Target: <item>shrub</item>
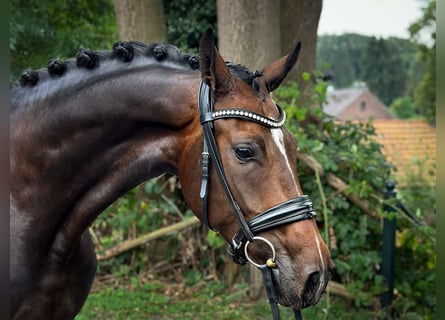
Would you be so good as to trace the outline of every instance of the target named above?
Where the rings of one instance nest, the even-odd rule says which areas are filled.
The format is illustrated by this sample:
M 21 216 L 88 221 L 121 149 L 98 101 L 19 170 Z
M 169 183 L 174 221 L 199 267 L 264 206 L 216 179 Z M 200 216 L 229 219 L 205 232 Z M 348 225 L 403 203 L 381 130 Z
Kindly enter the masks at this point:
M 323 167 L 323 174 L 315 174 L 303 163 L 298 163 L 299 177 L 304 192 L 310 196 L 314 203 L 315 210 L 319 213 L 318 222 L 336 265 L 333 280 L 342 283 L 354 295 L 355 306 L 379 310 L 379 295 L 385 291 L 384 281 L 380 273 L 382 242 L 382 218 L 386 215 L 382 210 L 384 200 L 382 194 L 391 175 L 392 165 L 387 162 L 378 143 L 374 140 L 375 132 L 372 121 L 362 122 L 339 122 L 323 114 L 321 108 L 326 92 L 325 84 L 315 80 L 311 105 L 295 107 L 299 92 L 295 82 L 277 89 L 274 97 L 285 109 L 288 115 L 287 126 L 296 135 L 299 144 L 298 152 L 310 155 Z M 399 212 L 396 216 L 398 222 L 395 287 L 395 297 L 393 303 L 394 314 L 402 317 L 413 316 L 430 318 L 435 311 L 435 256 L 434 252 L 435 230 L 434 226 L 415 227 L 403 213 Z M 416 208 L 418 218 L 422 219 L 435 214 L 434 195 L 431 191 L 431 186 L 421 187 L 416 183 L 416 192 L 406 189 L 400 193 L 406 206 Z M 347 195 L 352 195 L 368 203 L 369 209 L 375 212 L 375 217 L 366 213 L 347 199 Z M 341 192 L 329 184 L 328 177 L 332 173 L 347 183 L 347 189 Z M 416 200 L 416 194 L 430 194 L 423 203 Z M 304 75 L 307 81 L 317 79 L 317 75 L 312 76 Z

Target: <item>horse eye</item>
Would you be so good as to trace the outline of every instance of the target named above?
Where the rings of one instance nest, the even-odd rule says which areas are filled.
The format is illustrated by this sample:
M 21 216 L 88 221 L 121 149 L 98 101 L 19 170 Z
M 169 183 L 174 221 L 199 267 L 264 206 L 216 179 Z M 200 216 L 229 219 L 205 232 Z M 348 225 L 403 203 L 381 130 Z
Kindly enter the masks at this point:
M 235 150 L 235 154 L 238 159 L 242 161 L 246 161 L 254 157 L 254 152 L 251 148 L 247 147 L 237 147 Z

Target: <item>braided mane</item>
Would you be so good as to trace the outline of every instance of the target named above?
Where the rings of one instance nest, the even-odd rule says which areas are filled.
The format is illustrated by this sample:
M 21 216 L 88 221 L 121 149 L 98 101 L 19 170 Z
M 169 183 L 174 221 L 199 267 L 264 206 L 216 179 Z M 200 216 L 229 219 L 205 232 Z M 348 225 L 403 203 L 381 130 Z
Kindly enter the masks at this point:
M 117 60 L 127 64 L 135 59 L 152 58 L 159 62 L 166 61 L 187 67 L 193 70 L 199 69 L 199 57 L 195 55 L 181 53 L 177 47 L 160 43 L 156 43 L 149 45 L 136 41 L 131 41 L 127 42 L 119 41 L 113 45 L 111 52 L 101 51 L 93 51 L 85 49 L 80 49 L 75 58 L 64 61 L 56 59 L 50 59 L 46 69 L 34 70 L 27 69 L 22 74 L 18 82 L 13 85 L 13 87 L 35 87 L 41 82 L 50 79 L 54 79 L 61 78 L 72 70 L 76 69 L 95 70 L 100 68 L 101 64 L 108 61 Z M 230 62 L 226 62 L 232 74 L 236 75 L 251 85 L 254 78 L 260 75 L 258 72 L 252 73 L 244 66 Z

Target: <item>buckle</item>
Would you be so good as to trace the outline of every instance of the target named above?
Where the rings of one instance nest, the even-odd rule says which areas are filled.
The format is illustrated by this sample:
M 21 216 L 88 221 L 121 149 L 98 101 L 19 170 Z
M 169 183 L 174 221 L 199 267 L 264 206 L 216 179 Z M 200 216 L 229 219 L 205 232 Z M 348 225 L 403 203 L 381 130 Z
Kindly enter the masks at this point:
M 236 235 L 232 238 L 231 247 L 234 250 L 239 250 L 241 248 L 242 244 L 242 242 L 237 243 L 236 238 L 235 240 L 236 236 Z
M 242 250 L 243 242 L 243 240 L 239 241 L 238 240 L 239 233 L 236 233 L 232 239 L 231 243 L 227 246 L 227 251 L 228 255 L 232 258 L 235 263 L 242 265 L 246 264 L 248 261 L 244 255 Z

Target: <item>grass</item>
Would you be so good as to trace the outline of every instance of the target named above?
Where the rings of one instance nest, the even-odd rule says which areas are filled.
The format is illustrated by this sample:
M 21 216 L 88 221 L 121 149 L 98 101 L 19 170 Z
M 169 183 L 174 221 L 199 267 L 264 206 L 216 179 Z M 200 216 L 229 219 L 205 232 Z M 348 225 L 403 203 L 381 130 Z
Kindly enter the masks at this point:
M 90 295 L 81 313 L 77 316 L 75 320 L 100 319 L 198 319 L 262 319 L 262 313 L 267 312 L 268 305 L 261 301 L 248 315 L 244 314 L 243 301 L 245 288 L 240 288 L 239 292 L 233 291 L 228 291 L 220 281 L 207 283 L 201 282 L 198 286 L 186 287 L 179 285 L 172 285 L 156 282 L 144 284 L 129 288 L 107 288 Z
M 79 320 L 100 319 L 114 320 L 165 319 L 178 319 L 184 320 L 188 319 L 217 320 L 233 319 L 240 320 L 272 319 L 270 308 L 266 299 L 253 302 L 247 298 L 247 284 L 242 284 L 229 288 L 219 281 L 200 281 L 197 285 L 187 286 L 180 284 L 169 284 L 155 281 L 148 283 L 139 283 L 136 278 L 124 285 L 103 287 L 94 290 L 88 298 L 81 312 L 75 319 Z M 357 310 L 346 301 L 331 297 L 330 309 L 326 311 L 326 303 L 323 297 L 318 305 L 302 310 L 303 319 L 384 319 L 381 312 L 373 310 Z M 290 309 L 281 307 L 281 319 L 293 319 L 293 314 Z

